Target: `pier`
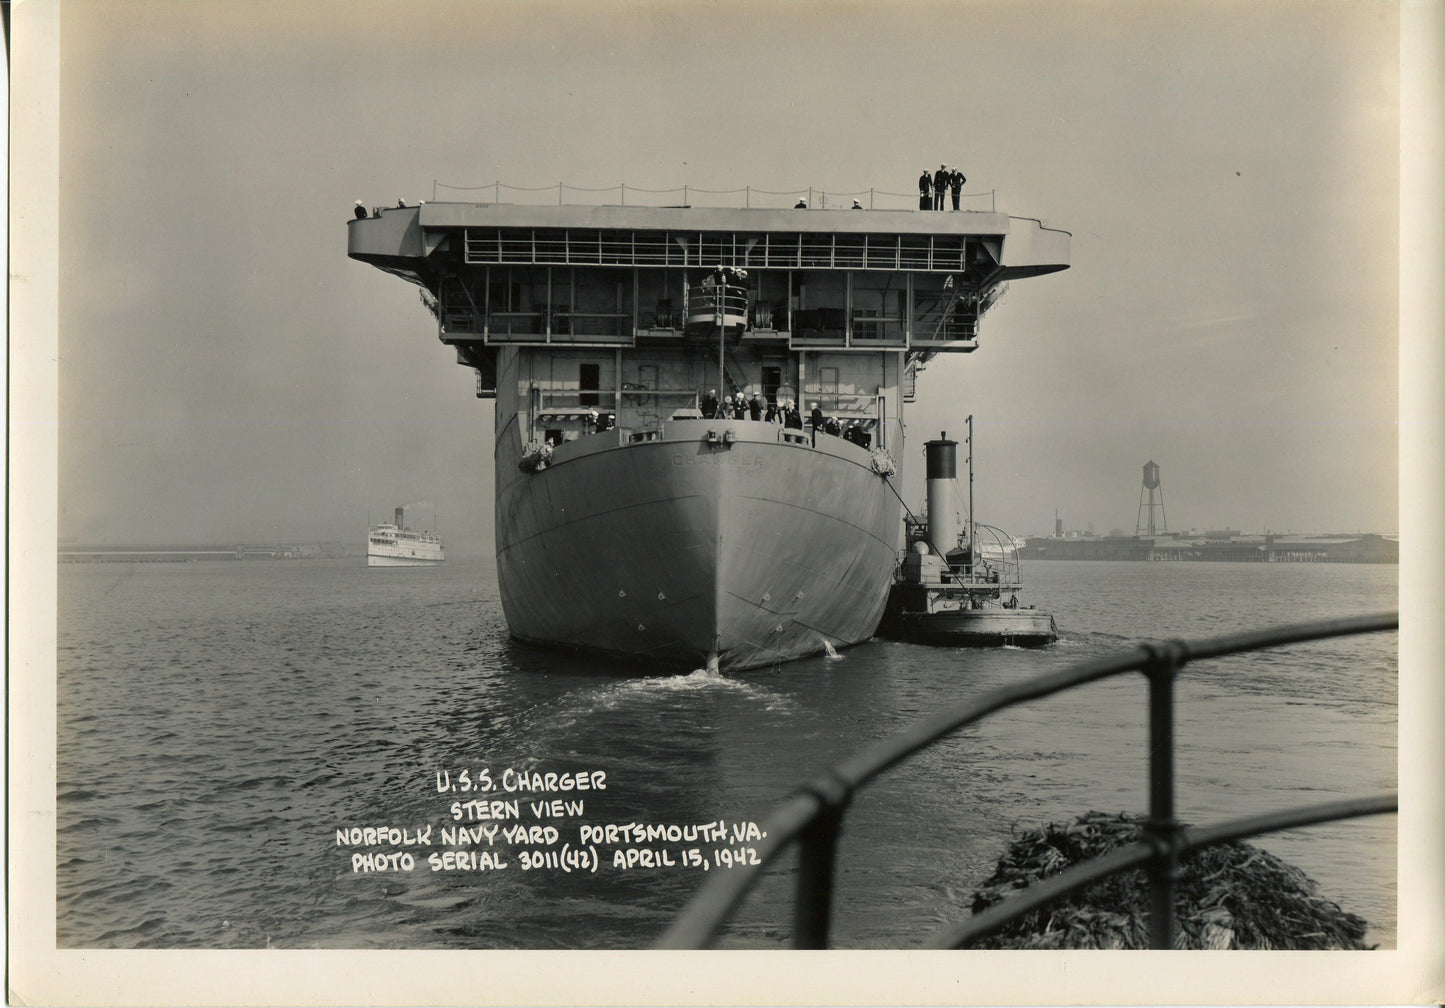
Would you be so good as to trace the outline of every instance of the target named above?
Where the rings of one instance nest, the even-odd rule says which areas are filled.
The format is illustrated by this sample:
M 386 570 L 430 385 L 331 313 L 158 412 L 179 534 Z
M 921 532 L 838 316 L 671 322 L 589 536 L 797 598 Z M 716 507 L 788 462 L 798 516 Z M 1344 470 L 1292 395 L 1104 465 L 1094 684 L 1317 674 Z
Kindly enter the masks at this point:
M 189 562 L 336 558 L 355 554 L 337 543 L 219 544 L 140 544 L 120 545 L 63 543 L 58 546 L 57 557 L 59 563 L 170 563 Z

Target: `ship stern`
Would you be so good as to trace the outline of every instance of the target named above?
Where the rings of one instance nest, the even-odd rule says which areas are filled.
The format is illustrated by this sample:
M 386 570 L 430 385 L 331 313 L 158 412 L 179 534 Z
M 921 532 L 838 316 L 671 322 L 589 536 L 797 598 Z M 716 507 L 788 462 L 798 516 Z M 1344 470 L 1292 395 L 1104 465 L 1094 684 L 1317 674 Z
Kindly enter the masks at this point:
M 826 435 L 820 448 L 786 438 L 782 428 L 764 422 L 695 420 L 671 422 L 666 439 L 622 444 L 600 435 L 560 445 L 549 468 L 508 481 L 499 491 L 498 565 L 504 610 L 513 635 L 525 641 L 588 650 L 654 665 L 731 671 L 779 663 L 868 640 L 878 624 L 893 568 L 899 505 L 865 449 Z

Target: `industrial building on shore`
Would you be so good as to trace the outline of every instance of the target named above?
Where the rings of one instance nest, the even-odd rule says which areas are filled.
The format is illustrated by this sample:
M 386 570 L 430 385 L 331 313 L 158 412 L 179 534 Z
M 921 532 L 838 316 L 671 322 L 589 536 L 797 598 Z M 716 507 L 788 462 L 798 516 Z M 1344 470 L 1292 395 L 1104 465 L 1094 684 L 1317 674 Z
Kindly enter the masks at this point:
M 1077 533 L 1028 538 L 1020 556 L 1027 559 L 1081 560 L 1274 562 L 1375 563 L 1399 563 L 1399 542 L 1396 536 L 1377 534 L 1323 534 L 1319 535 L 1251 534 L 1226 530 L 1210 532 L 1124 536 L 1097 536 Z
M 1293 534 L 1253 534 L 1230 529 L 1176 533 L 1168 532 L 1160 467 L 1153 459 L 1143 465 L 1135 535 L 1116 534 L 1103 537 L 1075 532 L 1066 533 L 1056 510 L 1053 536 L 1027 538 L 1020 550 L 1021 558 L 1065 560 L 1188 561 L 1296 563 L 1399 563 L 1399 536 L 1372 533 L 1299 535 Z

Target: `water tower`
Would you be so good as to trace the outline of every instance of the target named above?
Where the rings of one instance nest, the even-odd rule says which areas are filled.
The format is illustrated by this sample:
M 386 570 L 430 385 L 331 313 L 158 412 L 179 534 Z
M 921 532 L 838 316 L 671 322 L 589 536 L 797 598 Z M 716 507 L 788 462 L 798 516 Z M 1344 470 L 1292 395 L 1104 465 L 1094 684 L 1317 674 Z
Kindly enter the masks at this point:
M 1143 477 L 1135 536 L 1145 534 L 1153 536 L 1161 532 L 1167 532 L 1167 517 L 1164 510 L 1164 502 L 1159 467 L 1155 462 L 1149 461 L 1143 467 Z M 1147 491 L 1147 521 L 1145 517 L 1145 495 Z M 1156 505 L 1159 513 L 1159 521 L 1156 525 L 1155 512 Z

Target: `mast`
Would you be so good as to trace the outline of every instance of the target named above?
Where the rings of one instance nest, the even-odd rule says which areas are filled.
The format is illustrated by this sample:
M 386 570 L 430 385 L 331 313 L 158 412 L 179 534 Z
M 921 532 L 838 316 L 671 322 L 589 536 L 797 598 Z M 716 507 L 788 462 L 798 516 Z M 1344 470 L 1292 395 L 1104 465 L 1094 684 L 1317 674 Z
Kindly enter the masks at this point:
M 968 455 L 967 459 L 969 476 L 968 495 L 968 539 L 970 563 L 971 568 L 977 560 L 974 530 L 974 481 L 972 436 L 973 426 L 973 417 L 971 413 L 967 418 L 968 433 L 966 437 L 966 443 L 968 447 Z
M 718 325 L 719 341 L 718 349 L 719 371 L 718 388 L 725 393 L 726 385 L 724 356 L 725 346 L 725 308 L 726 280 L 720 266 L 717 273 L 718 285 L 715 306 L 715 316 Z

